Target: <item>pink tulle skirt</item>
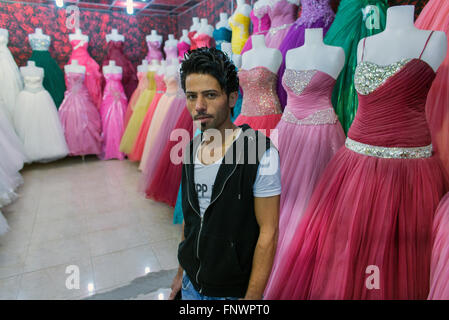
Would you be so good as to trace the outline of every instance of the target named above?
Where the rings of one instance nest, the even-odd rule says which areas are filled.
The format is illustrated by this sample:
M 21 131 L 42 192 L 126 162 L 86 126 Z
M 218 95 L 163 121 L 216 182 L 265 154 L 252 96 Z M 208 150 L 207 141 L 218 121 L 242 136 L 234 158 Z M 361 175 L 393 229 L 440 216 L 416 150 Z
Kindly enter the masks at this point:
M 426 299 L 429 291 L 431 246 L 433 216 L 439 202 L 446 190 L 444 174 L 439 161 L 436 157 L 418 159 L 386 159 L 362 155 L 342 147 L 328 164 L 317 185 L 309 202 L 308 207 L 284 257 L 282 270 L 272 275 L 272 285 L 265 293 L 266 299 Z

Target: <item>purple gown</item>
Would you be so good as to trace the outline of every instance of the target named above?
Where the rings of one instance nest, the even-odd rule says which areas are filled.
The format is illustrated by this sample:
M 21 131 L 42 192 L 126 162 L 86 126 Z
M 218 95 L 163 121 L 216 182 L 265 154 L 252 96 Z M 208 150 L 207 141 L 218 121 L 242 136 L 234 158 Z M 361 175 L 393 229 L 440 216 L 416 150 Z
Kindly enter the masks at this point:
M 301 0 L 302 8 L 301 15 L 290 28 L 282 43 L 279 48 L 283 56 L 283 61 L 278 72 L 278 77 L 277 92 L 283 110 L 287 102 L 287 94 L 282 84 L 283 75 L 285 70 L 285 57 L 288 50 L 302 46 L 304 43 L 304 31 L 308 28 L 323 28 L 323 37 L 327 32 L 334 19 L 335 15 L 330 5 L 330 0 Z

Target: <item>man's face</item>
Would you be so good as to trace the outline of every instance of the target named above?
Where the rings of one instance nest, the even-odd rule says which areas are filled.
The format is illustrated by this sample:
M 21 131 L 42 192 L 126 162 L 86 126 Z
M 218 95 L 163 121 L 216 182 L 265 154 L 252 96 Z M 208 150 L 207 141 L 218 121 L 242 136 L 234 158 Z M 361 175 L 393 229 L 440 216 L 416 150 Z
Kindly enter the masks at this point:
M 230 122 L 230 115 L 231 109 L 235 104 L 237 97 L 237 92 L 230 94 L 229 98 L 222 89 L 218 81 L 213 76 L 206 74 L 198 74 L 191 74 L 186 77 L 186 87 L 187 107 L 194 121 L 198 121 L 200 123 L 202 131 L 213 128 L 216 129 L 220 129 Z

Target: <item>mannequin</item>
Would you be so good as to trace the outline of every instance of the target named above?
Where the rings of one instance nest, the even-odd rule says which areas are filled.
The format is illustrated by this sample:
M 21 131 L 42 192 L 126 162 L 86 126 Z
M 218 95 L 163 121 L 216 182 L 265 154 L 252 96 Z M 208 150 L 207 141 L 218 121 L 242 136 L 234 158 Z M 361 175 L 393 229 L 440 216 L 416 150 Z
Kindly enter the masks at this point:
M 179 71 L 180 64 L 178 59 L 172 59 L 170 60 L 169 60 L 168 64 L 165 69 L 165 76 L 167 77 L 171 77 L 176 75 Z
M 200 27 L 200 19 L 197 17 L 193 17 L 192 19 L 192 23 L 193 22 L 191 27 L 190 28 L 190 32 L 197 31 Z
M 80 43 L 84 42 L 88 42 L 89 41 L 89 37 L 86 35 L 82 34 L 81 30 L 79 28 L 75 29 L 75 34 L 69 34 L 69 41 L 75 40 L 79 40 L 81 41 Z
M 158 60 L 155 59 L 154 58 L 148 66 L 148 70 L 146 71 L 150 71 L 155 72 L 160 68 L 160 64 Z
M 148 61 L 144 59 L 143 61 L 142 59 L 142 64 L 137 67 L 138 72 L 140 72 L 144 73 L 148 72 L 149 66 Z
M 168 40 L 166 41 L 165 42 L 165 47 L 177 46 L 178 42 L 179 41 L 175 39 L 173 34 L 169 34 L 168 36 Z
M 272 72 L 277 74 L 277 73 L 282 62 L 282 56 L 281 52 L 277 49 L 272 48 L 268 48 L 265 44 L 265 37 L 262 35 L 255 35 L 251 37 L 252 43 L 252 49 L 244 53 L 242 57 L 242 69 L 249 70 L 256 67 L 264 67 L 268 69 Z
M 103 69 L 103 74 L 121 74 L 122 72 L 122 67 L 116 65 L 115 61 L 114 60 L 110 60 L 108 65 L 103 66 L 102 71 Z
M 79 65 L 77 60 L 73 59 L 71 63 L 64 66 L 64 69 L 66 73 L 80 73 L 85 74 L 86 70 L 86 68 L 85 66 Z
M 175 39 L 173 34 L 169 34 L 168 36 L 168 40 L 166 42 L 165 40 L 164 50 L 166 57 L 166 59 L 171 59 L 175 57 L 178 57 L 178 49 L 177 44 L 178 46 L 178 40 Z
M 146 41 L 149 42 L 157 42 L 161 43 L 163 42 L 163 38 L 162 36 L 158 34 L 156 30 L 151 30 L 151 34 L 146 36 Z
M 249 16 L 251 11 L 252 10 L 250 5 L 247 4 L 245 0 L 237 0 L 237 7 L 234 13 L 240 13 L 246 16 Z
M 161 64 L 158 70 L 157 70 L 156 74 L 160 76 L 165 74 L 167 65 L 167 63 L 164 59 L 163 61 L 162 59 Z
M 225 12 L 223 12 L 219 14 L 220 19 L 218 23 L 217 23 L 215 28 L 218 29 L 222 28 L 226 28 L 230 30 L 231 29 L 229 25 L 228 19 L 228 14 Z
M 117 29 L 115 29 L 113 28 L 111 33 L 106 35 L 106 41 L 108 42 L 112 40 L 113 41 L 122 41 L 122 43 L 125 39 L 124 36 L 118 33 Z
M 51 41 L 51 39 L 49 35 L 43 34 L 42 29 L 40 28 L 36 28 L 35 31 L 35 33 L 31 34 L 28 35 L 29 41 L 31 41 L 33 39 L 45 40 L 49 42 Z
M 152 30 L 150 35 L 146 35 L 146 40 L 148 47 L 148 53 L 146 58 L 149 62 L 154 59 L 161 60 L 163 59 L 163 55 L 161 50 L 161 46 L 163 41 L 163 37 L 162 36 L 158 34 L 156 30 Z
M 363 55 L 363 60 L 367 61 L 380 65 L 386 65 L 395 63 L 404 58 L 418 58 L 425 47 L 421 59 L 425 61 L 436 72 L 438 68 L 445 58 L 447 50 L 447 39 L 445 33 L 440 31 L 435 31 L 429 39 L 430 30 L 420 30 L 414 26 L 414 5 L 404 5 L 402 6 L 395 6 L 388 8 L 386 26 L 385 31 L 361 40 L 358 45 L 358 61 L 360 62 Z M 424 45 L 429 38 L 427 46 Z M 364 44 L 365 40 L 365 49 L 363 50 Z
M 206 18 L 202 18 L 201 21 L 200 28 L 199 28 L 195 37 L 196 37 L 201 34 L 206 34 L 210 37 L 212 37 L 214 29 L 211 25 L 208 24 L 208 20 Z
M 23 77 L 31 76 L 32 77 L 44 77 L 44 69 L 36 66 L 34 61 L 28 61 L 26 66 L 20 67 L 20 71 Z
M 188 33 L 189 31 L 187 29 L 183 29 L 182 31 L 182 35 L 179 41 L 180 42 L 184 42 L 190 45 L 191 43 L 190 38 L 189 40 Z
M 270 1 L 268 0 L 257 0 L 254 4 L 253 9 L 256 10 L 260 9 L 262 7 L 270 5 Z
M 296 70 L 318 70 L 328 74 L 336 80 L 343 67 L 345 62 L 345 54 L 343 48 L 339 47 L 331 46 L 324 44 L 323 39 L 323 29 L 321 28 L 305 29 L 305 43 L 301 47 L 289 50 L 286 55 L 286 68 Z
M 231 41 L 232 45 L 232 50 L 234 54 L 241 54 L 243 48 L 245 44 L 249 37 L 250 16 L 251 10 L 251 6 L 247 4 L 245 0 L 237 0 L 237 7 L 235 11 L 228 21 L 230 26 L 232 29 L 232 37 Z

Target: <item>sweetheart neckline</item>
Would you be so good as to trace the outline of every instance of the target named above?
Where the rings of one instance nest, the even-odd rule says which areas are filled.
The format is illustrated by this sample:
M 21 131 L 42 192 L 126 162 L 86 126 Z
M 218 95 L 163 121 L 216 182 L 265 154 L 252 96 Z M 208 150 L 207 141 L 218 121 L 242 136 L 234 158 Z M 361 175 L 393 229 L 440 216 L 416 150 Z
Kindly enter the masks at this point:
M 432 70 L 432 72 L 436 74 L 436 72 L 429 63 L 422 59 L 418 58 L 403 58 L 392 63 L 383 65 L 384 64 L 379 64 L 371 61 L 365 60 L 362 61 L 357 64 L 357 68 L 360 64 L 364 63 L 368 63 L 373 64 L 380 67 L 384 67 L 384 68 L 395 64 L 404 60 L 409 60 L 404 65 L 398 72 L 401 70 L 412 61 L 417 60 L 422 62 L 428 67 Z
M 265 69 L 277 77 L 278 76 L 277 73 L 274 72 L 268 68 L 264 66 L 257 66 L 253 67 L 249 69 L 240 69 L 239 72 L 244 71 L 250 71 L 254 69 L 260 68 Z
M 285 73 L 288 69 L 289 70 L 297 72 L 306 72 L 313 71 L 321 73 L 326 75 L 330 77 L 331 78 L 336 81 L 337 80 L 328 73 L 317 69 L 308 69 L 298 70 L 290 68 L 286 68 L 285 71 Z

